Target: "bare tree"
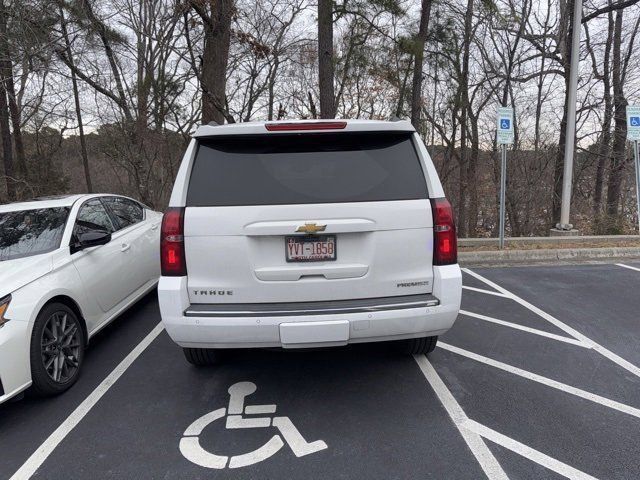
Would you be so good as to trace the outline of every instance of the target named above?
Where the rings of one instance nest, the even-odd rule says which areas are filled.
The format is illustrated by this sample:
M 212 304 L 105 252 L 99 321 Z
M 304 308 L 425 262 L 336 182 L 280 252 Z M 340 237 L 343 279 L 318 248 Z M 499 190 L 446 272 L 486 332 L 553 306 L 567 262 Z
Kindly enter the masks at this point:
M 188 2 L 200 18 L 204 27 L 204 44 L 200 69 L 200 80 L 202 92 L 202 122 L 207 123 L 211 121 L 221 124 L 225 121 L 235 121 L 226 112 L 226 73 L 229 54 L 231 31 L 231 22 L 235 9 L 233 0 L 192 0 Z
M 200 121 L 232 122 L 265 119 L 336 117 L 381 119 L 410 115 L 420 134 L 428 137 L 427 145 L 455 208 L 460 234 L 488 236 L 496 233 L 498 178 L 494 108 L 500 105 L 514 105 L 516 138 L 508 168 L 507 213 L 509 230 L 516 235 L 545 234 L 558 206 L 562 173 L 566 96 L 572 26 L 570 0 L 488 0 L 454 0 L 447 2 L 397 0 L 101 0 L 3 0 L 4 28 L 0 46 L 0 138 L 3 142 L 2 199 L 7 200 L 5 182 L 17 197 L 89 188 L 127 193 L 153 205 L 165 205 L 181 151 Z M 632 231 L 635 208 L 629 156 L 623 129 L 625 99 L 640 96 L 640 82 L 630 72 L 640 69 L 640 58 L 634 50 L 640 18 L 636 0 L 603 0 L 585 4 L 585 31 L 578 94 L 578 115 L 572 220 L 582 231 Z M 307 11 L 318 8 L 317 19 Z
M 7 34 L 8 12 L 7 0 L 0 0 L 0 77 L 0 135 L 2 138 L 2 146 L 7 195 L 10 201 L 16 199 L 15 178 L 13 160 L 13 150 L 11 134 L 9 123 L 9 111 L 7 85 L 7 81 L 12 75 L 10 67 L 10 54 Z
M 320 117 L 327 119 L 334 118 L 336 113 L 334 86 L 333 25 L 333 0 L 318 0 L 318 61 L 319 83 L 320 113 Z
M 622 52 L 622 31 L 624 10 L 620 9 L 616 11 L 615 17 L 613 43 L 612 76 L 614 115 L 615 122 L 611 163 L 611 167 L 608 180 L 606 211 L 608 215 L 614 218 L 618 215 L 623 173 L 626 162 L 626 138 L 627 132 L 626 111 L 627 101 L 624 94 L 623 65 Z
M 415 38 L 415 56 L 413 72 L 411 108 L 411 121 L 415 128 L 419 128 L 420 113 L 421 109 L 424 54 L 424 50 L 427 39 L 432 0 L 422 0 L 422 4 L 420 21 L 418 33 Z
M 86 184 L 87 192 L 93 192 L 89 164 L 84 128 L 82 117 L 81 105 L 78 86 L 77 77 L 74 69 L 75 65 L 71 48 L 71 43 L 68 32 L 67 24 L 62 6 L 60 6 L 59 11 L 62 36 L 63 36 L 67 57 L 71 65 L 70 70 L 75 108 L 81 149 L 81 156 Z
M 593 211 L 596 217 L 600 216 L 603 196 L 604 177 L 611 146 L 611 123 L 613 116 L 613 101 L 611 93 L 611 52 L 614 34 L 614 23 L 613 14 L 609 11 L 607 34 L 605 41 L 604 52 L 600 72 L 599 67 L 600 62 L 596 59 L 593 45 L 592 45 L 588 26 L 585 22 L 586 44 L 591 60 L 594 77 L 603 83 L 603 90 L 604 110 L 602 120 L 602 130 L 598 141 L 597 160 L 597 165 L 594 189 Z

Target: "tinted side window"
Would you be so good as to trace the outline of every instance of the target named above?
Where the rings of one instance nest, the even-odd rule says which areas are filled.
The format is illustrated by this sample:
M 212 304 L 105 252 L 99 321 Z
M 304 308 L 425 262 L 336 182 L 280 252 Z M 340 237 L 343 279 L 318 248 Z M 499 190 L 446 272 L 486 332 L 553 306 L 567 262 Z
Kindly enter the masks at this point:
M 95 230 L 105 231 L 112 234 L 115 230 L 113 224 L 106 210 L 99 199 L 94 199 L 85 203 L 80 209 L 76 222 L 74 233 L 76 235 Z
M 424 174 L 409 132 L 367 132 L 363 133 L 345 133 L 289 134 L 216 137 L 200 140 L 198 150 L 192 170 L 187 197 L 187 206 L 268 205 L 386 201 L 428 198 Z
M 136 202 L 125 198 L 112 197 L 108 197 L 103 199 L 115 216 L 118 223 L 118 229 L 122 229 L 140 222 L 144 219 L 144 212 L 142 206 Z

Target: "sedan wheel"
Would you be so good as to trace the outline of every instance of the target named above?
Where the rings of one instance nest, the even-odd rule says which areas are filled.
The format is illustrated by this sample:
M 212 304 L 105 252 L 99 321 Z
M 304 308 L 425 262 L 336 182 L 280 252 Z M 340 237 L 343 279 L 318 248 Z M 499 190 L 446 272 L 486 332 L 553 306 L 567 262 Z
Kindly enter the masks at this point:
M 61 383 L 66 383 L 76 374 L 79 368 L 79 363 L 80 335 L 82 334 L 76 320 L 72 322 L 68 313 L 63 311 L 53 313 L 46 322 L 41 337 L 41 345 L 42 359 L 45 371 L 54 382 Z
M 39 314 L 33 329 L 31 343 L 31 360 L 33 387 L 36 392 L 43 395 L 50 395 L 60 393 L 71 387 L 78 378 L 83 358 L 85 344 L 83 331 L 79 320 L 73 311 L 63 304 L 49 304 Z

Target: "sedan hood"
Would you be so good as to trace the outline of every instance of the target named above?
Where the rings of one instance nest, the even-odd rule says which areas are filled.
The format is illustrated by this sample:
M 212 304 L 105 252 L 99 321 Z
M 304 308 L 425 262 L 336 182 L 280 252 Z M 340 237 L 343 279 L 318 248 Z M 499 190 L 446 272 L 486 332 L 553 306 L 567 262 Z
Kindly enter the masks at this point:
M 19 259 L 3 261 L 0 262 L 0 299 L 46 274 L 52 270 L 52 258 L 51 254 L 43 254 Z

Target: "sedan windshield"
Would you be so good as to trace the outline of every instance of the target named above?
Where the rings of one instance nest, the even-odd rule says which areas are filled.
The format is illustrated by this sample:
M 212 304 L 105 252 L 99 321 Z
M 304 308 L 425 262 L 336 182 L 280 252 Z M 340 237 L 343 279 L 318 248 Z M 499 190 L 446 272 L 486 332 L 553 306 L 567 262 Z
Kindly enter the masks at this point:
M 16 211 L 0 213 L 0 261 L 11 260 L 46 253 L 59 248 L 69 211 L 66 207 Z

